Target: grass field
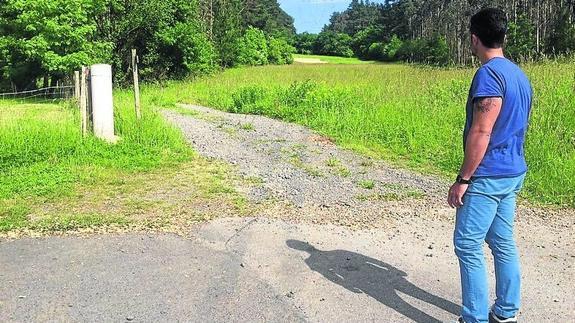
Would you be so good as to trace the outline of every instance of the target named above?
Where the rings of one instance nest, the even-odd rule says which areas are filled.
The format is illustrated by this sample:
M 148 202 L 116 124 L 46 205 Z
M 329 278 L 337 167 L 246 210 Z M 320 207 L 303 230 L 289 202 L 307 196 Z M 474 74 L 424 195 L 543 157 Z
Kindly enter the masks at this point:
M 156 91 L 165 103 L 181 101 L 211 106 L 232 112 L 262 114 L 305 125 L 333 138 L 340 144 L 373 156 L 387 159 L 424 172 L 436 172 L 454 178 L 462 159 L 462 142 L 461 133 L 464 123 L 464 106 L 474 69 L 440 69 L 384 64 L 362 65 L 336 64 L 311 65 L 298 64 L 290 66 L 273 66 L 234 69 L 194 82 L 172 83 Z M 532 119 L 527 145 L 527 154 L 530 170 L 523 195 L 529 200 L 538 203 L 575 207 L 575 100 L 574 63 L 546 63 L 525 67 L 534 87 L 535 97 Z
M 158 113 L 155 105 L 144 97 L 144 118 L 138 123 L 133 112 L 132 94 L 127 91 L 115 91 L 115 121 L 116 133 L 122 138 L 118 144 L 110 145 L 92 137 L 81 138 L 79 111 L 72 103 L 26 103 L 4 100 L 0 101 L 0 233 L 19 229 L 62 230 L 111 224 L 124 225 L 135 220 L 133 216 L 139 209 L 133 206 L 144 205 L 150 210 L 160 207 L 162 216 L 147 222 L 167 221 L 165 215 L 170 213 L 166 205 L 149 203 L 154 197 L 145 197 L 159 189 L 156 195 L 162 195 L 162 184 L 169 183 L 182 187 L 181 181 L 197 184 L 169 207 L 175 207 L 188 199 L 229 196 L 232 203 L 235 197 L 227 181 L 227 171 L 223 165 L 207 164 L 193 152 L 179 131 L 167 124 Z M 164 174 L 166 178 L 160 179 L 154 176 L 155 172 Z M 170 174 L 184 174 L 170 181 Z M 165 186 L 164 191 L 171 189 Z
M 110 145 L 91 137 L 81 138 L 77 109 L 71 103 L 24 103 L 0 100 L 0 233 L 16 230 L 56 231 L 106 225 L 159 225 L 190 222 L 241 209 L 244 201 L 232 188 L 233 177 L 225 165 L 206 161 L 194 153 L 184 140 L 180 132 L 166 123 L 157 112 L 162 108 L 174 108 L 177 102 L 197 103 L 239 113 L 261 114 L 305 125 L 335 139 L 340 145 L 420 171 L 438 173 L 450 178 L 456 173 L 462 158 L 461 132 L 464 121 L 464 105 L 473 69 L 436 69 L 399 65 L 352 64 L 302 64 L 231 69 L 219 74 L 194 81 L 168 82 L 161 85 L 147 85 L 142 88 L 144 118 L 140 123 L 135 120 L 130 91 L 115 90 L 115 107 L 116 133 L 122 138 L 118 144 Z M 525 66 L 535 89 L 535 103 L 527 145 L 527 157 L 531 168 L 523 196 L 532 202 L 575 207 L 575 63 L 547 63 Z M 193 205 L 205 205 L 204 201 L 215 201 L 222 208 L 195 214 Z

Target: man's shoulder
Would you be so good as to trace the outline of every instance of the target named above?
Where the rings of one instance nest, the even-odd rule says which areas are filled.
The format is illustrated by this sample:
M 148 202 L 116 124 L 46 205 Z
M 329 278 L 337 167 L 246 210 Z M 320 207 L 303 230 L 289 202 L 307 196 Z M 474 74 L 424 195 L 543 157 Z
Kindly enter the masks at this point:
M 496 82 L 502 86 L 505 82 L 506 69 L 498 65 L 492 64 L 489 62 L 486 64 L 484 64 L 478 68 L 476 72 L 474 77 L 473 82 L 476 86 L 480 86 L 483 84 Z
M 486 69 L 493 73 L 500 74 L 503 76 L 516 74 L 525 75 L 524 71 L 521 68 L 518 64 L 505 57 L 499 57 L 501 58 L 493 59 L 480 67 Z
M 500 59 L 492 60 L 486 64 L 482 65 L 478 71 L 478 73 L 485 73 L 492 76 L 505 83 L 514 79 L 516 80 L 519 79 L 520 83 L 526 83 L 531 84 L 527 75 L 519 65 L 512 61 L 506 58 L 502 58 Z

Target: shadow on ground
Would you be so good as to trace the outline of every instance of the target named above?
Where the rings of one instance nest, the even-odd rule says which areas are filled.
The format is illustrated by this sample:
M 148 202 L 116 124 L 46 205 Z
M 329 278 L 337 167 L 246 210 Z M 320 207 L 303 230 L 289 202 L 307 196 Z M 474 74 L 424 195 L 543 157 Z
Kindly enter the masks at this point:
M 331 281 L 355 293 L 364 293 L 374 298 L 383 304 L 416 322 L 442 322 L 408 303 L 399 296 L 398 291 L 440 308 L 455 315 L 459 315 L 461 308 L 452 302 L 428 292 L 414 285 L 406 279 L 406 273 L 384 262 L 353 252 L 342 250 L 323 251 L 318 249 L 306 242 L 295 240 L 288 240 L 286 243 L 290 248 L 307 252 L 310 256 L 304 261 L 312 270 L 318 272 Z

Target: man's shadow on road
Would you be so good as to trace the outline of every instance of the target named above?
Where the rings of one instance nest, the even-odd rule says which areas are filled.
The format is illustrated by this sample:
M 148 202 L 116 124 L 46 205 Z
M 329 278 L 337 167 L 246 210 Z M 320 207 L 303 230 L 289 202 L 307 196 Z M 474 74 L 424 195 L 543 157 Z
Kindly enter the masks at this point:
M 344 250 L 321 251 L 306 242 L 295 240 L 288 240 L 286 243 L 290 248 L 307 252 L 309 256 L 304 262 L 313 270 L 318 272 L 331 281 L 355 293 L 364 293 L 374 298 L 380 302 L 416 322 L 442 322 L 404 301 L 398 294 L 398 291 L 438 307 L 455 315 L 459 315 L 461 307 L 447 300 L 432 294 L 414 285 L 406 279 L 406 273 L 388 264 L 372 258 L 356 253 Z

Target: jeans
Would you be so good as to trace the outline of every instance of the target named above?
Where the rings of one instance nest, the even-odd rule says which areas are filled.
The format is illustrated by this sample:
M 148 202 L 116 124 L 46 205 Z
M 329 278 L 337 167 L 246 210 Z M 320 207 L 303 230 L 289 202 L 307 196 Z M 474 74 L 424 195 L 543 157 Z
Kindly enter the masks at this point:
M 454 237 L 455 252 L 459 260 L 462 290 L 462 315 L 465 323 L 488 322 L 489 310 L 489 296 L 487 274 L 483 250 L 484 240 L 489 245 L 494 258 L 496 282 L 496 299 L 492 311 L 500 317 L 512 317 L 517 314 L 520 304 L 520 272 L 519 257 L 513 235 L 513 227 L 516 205 L 516 197 L 523 184 L 525 174 L 514 177 L 487 177 L 475 178 L 463 198 L 463 206 L 457 210 Z

